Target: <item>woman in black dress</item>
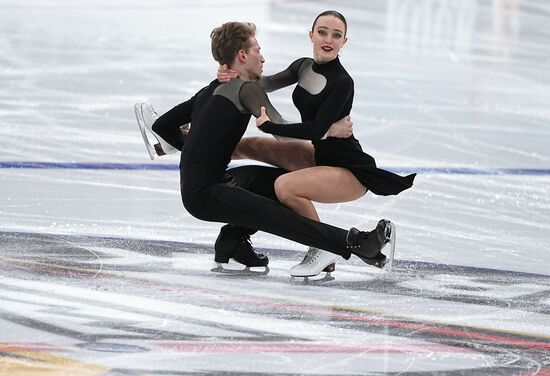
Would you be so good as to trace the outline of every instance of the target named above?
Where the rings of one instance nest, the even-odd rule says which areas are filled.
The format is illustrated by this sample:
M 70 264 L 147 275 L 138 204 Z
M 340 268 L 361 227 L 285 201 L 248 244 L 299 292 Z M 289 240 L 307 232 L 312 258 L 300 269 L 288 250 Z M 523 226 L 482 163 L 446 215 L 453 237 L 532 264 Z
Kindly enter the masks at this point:
M 341 14 L 335 11 L 326 11 L 317 16 L 309 33 L 313 48 L 313 58 L 304 57 L 293 62 L 286 70 L 271 76 L 263 77 L 258 83 L 268 92 L 297 83 L 293 93 L 293 102 L 301 114 L 302 122 L 293 124 L 278 124 L 271 121 L 264 110 L 256 122 L 260 130 L 275 135 L 312 141 L 315 166 L 292 171 L 279 177 L 274 185 L 277 196 L 281 202 L 303 216 L 319 221 L 318 215 L 311 201 L 330 204 L 352 201 L 362 197 L 368 190 L 378 195 L 395 195 L 412 186 L 416 173 L 403 177 L 388 171 L 377 168 L 374 158 L 363 151 L 358 141 L 353 135 L 347 138 L 324 137 L 332 124 L 338 120 L 349 115 L 352 107 L 354 92 L 354 82 L 341 64 L 338 55 L 341 49 L 346 43 L 347 22 Z M 318 274 L 327 267 L 329 271 L 336 260 L 332 254 L 314 249 L 310 249 L 303 262 L 291 269 L 292 276 L 309 276 Z M 381 253 L 378 266 L 383 266 L 386 258 Z

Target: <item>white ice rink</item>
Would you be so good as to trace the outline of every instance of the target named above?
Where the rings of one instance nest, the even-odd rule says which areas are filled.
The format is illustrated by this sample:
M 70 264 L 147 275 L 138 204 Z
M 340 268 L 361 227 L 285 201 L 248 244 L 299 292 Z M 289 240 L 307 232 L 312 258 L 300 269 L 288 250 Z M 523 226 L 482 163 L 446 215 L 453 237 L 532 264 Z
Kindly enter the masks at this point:
M 0 375 L 381 375 L 550 375 L 550 3 L 542 0 L 506 0 L 236 1 L 143 1 L 0 0 Z M 214 78 L 217 67 L 210 54 L 209 31 L 232 19 L 256 22 L 267 75 L 286 68 L 295 58 L 312 55 L 307 33 L 315 16 L 325 9 L 337 9 L 348 18 L 348 40 L 340 59 L 355 81 L 354 134 L 382 167 L 401 173 L 418 172 L 414 187 L 394 198 L 368 195 L 353 203 L 317 206 L 323 221 L 342 227 L 372 228 L 379 218 L 389 218 L 398 225 L 397 264 L 392 274 L 364 266 L 358 259 L 338 262 L 333 283 L 302 285 L 289 284 L 288 269 L 302 258 L 305 247 L 261 232 L 253 236 L 254 245 L 269 254 L 271 271 L 265 278 L 238 278 L 212 274 L 214 240 L 220 225 L 196 220 L 185 211 L 180 201 L 177 155 L 149 161 L 135 123 L 132 104 L 149 99 L 161 113 L 178 104 Z M 289 89 L 269 95 L 287 119 L 298 120 Z M 260 135 L 251 122 L 247 135 Z

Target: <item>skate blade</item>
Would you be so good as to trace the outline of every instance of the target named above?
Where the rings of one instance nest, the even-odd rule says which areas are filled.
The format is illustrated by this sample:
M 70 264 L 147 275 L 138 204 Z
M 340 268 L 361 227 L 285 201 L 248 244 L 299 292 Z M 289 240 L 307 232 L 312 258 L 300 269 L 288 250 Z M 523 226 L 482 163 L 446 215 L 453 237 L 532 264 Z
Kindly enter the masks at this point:
M 217 266 L 211 269 L 211 272 L 229 275 L 236 276 L 264 276 L 268 274 L 270 270 L 268 266 L 265 266 L 263 271 L 259 271 L 251 270 L 248 266 L 243 269 L 229 269 L 224 267 L 222 263 L 217 263 Z M 257 267 L 261 269 L 261 266 Z
M 331 276 L 331 272 L 327 272 L 322 278 L 318 279 L 312 279 L 309 277 L 316 277 L 314 276 L 291 276 L 290 278 L 290 282 L 291 284 L 300 285 L 312 285 L 321 284 L 335 280 L 335 278 Z M 300 278 L 304 278 L 300 280 L 297 279 Z
M 150 142 L 148 138 L 145 123 L 142 112 L 142 107 L 143 103 L 138 103 L 134 105 L 134 110 L 138 126 L 142 137 L 151 160 L 154 160 L 154 156 L 155 152 L 154 147 Z
M 389 231 L 390 229 L 389 239 L 390 247 L 390 251 L 389 255 L 388 255 L 384 266 L 384 270 L 391 272 L 393 265 L 395 255 L 396 237 L 396 228 L 394 224 L 390 222 L 390 226 Z

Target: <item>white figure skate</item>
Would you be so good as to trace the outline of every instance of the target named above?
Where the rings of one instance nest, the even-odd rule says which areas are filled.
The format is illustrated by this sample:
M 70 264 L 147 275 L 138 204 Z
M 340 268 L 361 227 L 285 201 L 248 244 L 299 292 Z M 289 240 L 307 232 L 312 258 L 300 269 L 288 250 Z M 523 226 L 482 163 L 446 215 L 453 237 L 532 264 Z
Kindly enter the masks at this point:
M 338 255 L 325 251 L 310 247 L 303 260 L 299 264 L 292 267 L 290 271 L 291 277 L 291 283 L 294 283 L 296 277 L 304 277 L 303 283 L 307 283 L 311 282 L 320 283 L 334 280 L 335 278 L 330 275 L 335 269 L 335 264 L 338 259 Z M 318 276 L 322 271 L 326 272 L 325 276 L 321 279 L 315 280 L 310 280 L 309 277 Z
M 160 156 L 177 152 L 178 150 L 161 138 L 158 134 L 153 131 L 152 127 L 158 116 L 151 103 L 146 102 L 144 103 L 138 103 L 134 105 L 134 110 L 140 132 L 151 160 L 154 160 L 154 155 Z M 147 134 L 149 131 L 156 139 L 159 143 L 153 144 L 151 143 Z

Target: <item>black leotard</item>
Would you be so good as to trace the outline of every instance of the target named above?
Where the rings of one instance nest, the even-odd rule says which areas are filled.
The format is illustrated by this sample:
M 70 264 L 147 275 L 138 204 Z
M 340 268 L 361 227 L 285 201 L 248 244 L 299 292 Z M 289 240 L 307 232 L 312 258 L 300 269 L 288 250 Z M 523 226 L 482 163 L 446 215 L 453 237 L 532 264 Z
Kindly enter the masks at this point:
M 192 126 L 181 154 L 180 171 L 182 201 L 188 212 L 197 218 L 208 221 L 229 223 L 244 228 L 268 232 L 307 245 L 333 252 L 347 258 L 351 256 L 346 240 L 347 230 L 305 218 L 277 202 L 273 187 L 275 179 L 285 171 L 278 169 L 260 166 L 247 166 L 225 171 L 236 146 L 245 131 L 251 115 L 259 116 L 259 108 L 264 105 L 271 116 L 279 116 L 270 104 L 265 93 L 256 83 L 233 80 L 224 84 L 214 81 L 186 102 L 182 103 L 160 117 L 153 125 L 153 130 L 171 144 L 181 149 L 183 145 L 176 131 L 181 125 L 191 122 Z
M 348 138 L 322 138 L 333 123 L 350 114 L 354 95 L 354 84 L 352 79 L 341 64 L 338 58 L 324 64 L 316 64 L 312 58 L 301 58 L 292 63 L 287 69 L 275 75 L 262 78 L 258 83 L 265 89 L 270 91 L 293 84 L 298 83 L 293 92 L 293 100 L 302 117 L 302 123 L 286 124 L 274 119 L 263 124 L 260 129 L 265 132 L 282 136 L 312 140 L 315 148 L 315 162 L 319 165 L 342 167 L 350 170 L 359 181 L 369 190 L 378 195 L 393 195 L 411 187 L 416 174 L 403 177 L 382 169 L 377 168 L 374 158 L 364 153 L 358 141 L 353 135 Z

